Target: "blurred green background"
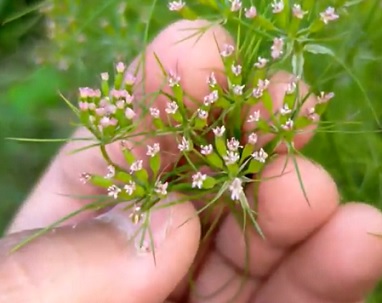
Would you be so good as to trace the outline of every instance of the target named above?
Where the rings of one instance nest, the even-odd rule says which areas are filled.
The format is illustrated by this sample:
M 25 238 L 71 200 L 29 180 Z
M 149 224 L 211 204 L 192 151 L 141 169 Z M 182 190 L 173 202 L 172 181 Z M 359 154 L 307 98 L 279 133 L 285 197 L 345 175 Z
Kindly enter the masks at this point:
M 73 117 L 58 96 L 58 90 L 73 97 L 78 86 L 89 86 L 97 81 L 99 72 L 110 70 L 118 59 L 130 61 L 144 45 L 143 36 L 147 23 L 151 24 L 147 36 L 152 37 L 162 28 L 177 17 L 168 11 L 164 1 L 160 1 L 153 17 L 149 14 L 153 0 L 130 1 L 114 0 L 95 0 L 91 1 L 59 0 L 44 1 L 32 0 L 0 0 L 0 192 L 2 198 L 0 204 L 0 234 L 16 210 L 51 159 L 59 145 L 52 143 L 22 143 L 5 140 L 6 137 L 57 138 L 67 137 L 73 129 L 69 125 Z M 346 72 L 328 58 L 319 57 L 312 60 L 306 59 L 305 74 L 308 82 L 320 83 L 317 88 L 335 91 L 336 96 L 323 120 L 338 122 L 331 132 L 319 132 L 304 152 L 327 168 L 338 183 L 344 201 L 364 201 L 382 209 L 382 133 L 365 101 L 360 89 Z M 374 108 L 382 122 L 382 86 L 380 82 L 382 71 L 381 57 L 382 51 L 382 9 L 381 0 L 360 1 L 355 9 L 350 9 L 347 18 L 333 27 L 330 40 L 324 41 L 334 49 L 339 58 L 351 69 L 372 102 Z M 370 303 L 382 302 L 382 288 L 376 290 L 369 300 Z M 330 66 L 329 73 L 322 77 L 323 66 Z M 344 126 L 344 122 L 361 122 L 356 126 Z M 339 1 L 321 1 L 332 4 Z

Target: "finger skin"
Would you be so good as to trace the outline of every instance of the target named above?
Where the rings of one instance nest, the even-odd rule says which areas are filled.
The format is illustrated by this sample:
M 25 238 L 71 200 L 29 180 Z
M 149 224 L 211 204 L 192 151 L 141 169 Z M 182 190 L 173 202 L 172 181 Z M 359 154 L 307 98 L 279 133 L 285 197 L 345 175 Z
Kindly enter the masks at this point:
M 247 227 L 245 240 L 241 225 L 231 216 L 223 223 L 217 237 L 216 244 L 217 250 L 235 266 L 243 270 L 248 267 L 252 277 L 263 278 L 267 277 L 284 256 L 289 252 L 290 248 L 303 241 L 328 220 L 333 214 L 338 206 L 339 196 L 334 182 L 325 170 L 316 164 L 302 157 L 297 157 L 296 160 L 310 204 L 306 201 L 299 182 L 297 172 L 292 162 L 285 155 L 281 155 L 267 165 L 261 176 L 264 180 L 260 185 L 258 191 L 257 220 L 266 239 L 261 238 L 254 228 Z M 247 191 L 249 202 L 253 200 L 255 188 L 251 187 Z M 246 264 L 246 254 L 250 255 L 249 264 Z
M 154 242 L 158 245 L 155 249 L 155 263 L 151 252 L 139 252 L 127 236 L 127 223 L 123 220 L 129 220 L 127 214 L 122 214 L 125 218 L 121 221 L 121 215 L 112 220 L 92 220 L 79 224 L 74 229 L 68 226 L 60 228 L 34 241 L 10 255 L 9 250 L 22 239 L 22 234 L 17 234 L 0 241 L 0 303 L 25 303 L 49 302 L 60 303 L 82 303 L 86 302 L 101 303 L 162 303 L 184 276 L 192 262 L 197 251 L 200 234 L 200 227 L 198 219 L 194 215 L 195 210 L 190 202 L 159 211 L 160 220 L 154 218 L 152 223 Z M 189 218 L 193 218 L 181 227 L 178 227 Z
M 189 302 L 194 303 L 217 303 L 226 302 L 247 303 L 257 286 L 257 282 L 238 272 L 220 256 L 216 252 L 212 252 L 208 257 L 201 273 L 197 278 L 195 282 L 195 287 L 191 289 Z
M 300 157 L 296 157 L 296 166 L 290 157 L 286 155 L 276 158 L 268 164 L 261 175 L 264 180 L 261 184 L 258 194 L 259 205 L 258 206 L 258 221 L 266 238 L 276 247 L 281 247 L 294 245 L 305 239 L 330 218 L 338 206 L 339 200 L 339 195 L 336 184 L 328 173 L 320 166 L 305 158 Z
M 183 21 L 175 23 L 166 28 L 155 38 L 146 51 L 146 63 L 144 93 L 140 84 L 135 89 L 137 101 L 144 94 L 156 92 L 162 87 L 165 78 L 155 57 L 159 58 L 166 71 L 176 71 L 181 77 L 181 84 L 187 94 L 200 101 L 209 91 L 206 80 L 211 71 L 224 69 L 220 58 L 217 54 L 220 47 L 225 43 L 232 43 L 232 39 L 222 27 L 214 25 L 200 37 L 191 37 L 198 29 L 211 25 L 206 21 L 201 20 L 193 21 Z M 81 201 L 61 195 L 91 195 L 98 194 L 98 190 L 90 186 L 83 186 L 79 181 L 79 175 L 84 172 L 106 175 L 106 165 L 98 149 L 90 149 L 71 155 L 67 155 L 79 148 L 90 143 L 75 141 L 64 146 L 21 209 L 7 232 L 10 233 L 22 230 L 43 227 L 82 207 L 88 200 Z M 177 145 L 174 139 L 168 139 L 162 137 L 160 143 L 167 152 L 162 154 L 164 158 L 162 162 L 165 166 L 175 159 L 173 155 Z M 111 158 L 118 164 L 125 165 L 119 143 L 108 146 Z M 93 212 L 85 212 L 66 222 L 70 224 L 95 216 Z M 155 105 L 163 110 L 167 102 L 163 95 L 155 99 Z M 83 129 L 78 129 L 74 136 L 79 138 L 90 137 L 89 132 Z M 140 157 L 146 153 L 146 145 L 134 149 L 134 153 Z M 189 97 L 186 101 L 186 106 L 192 110 L 196 108 Z M 222 74 L 216 73 L 218 80 L 224 86 L 225 79 Z M 138 59 L 132 63 L 131 69 L 137 65 Z M 142 79 L 142 69 L 140 73 Z
M 382 215 L 380 211 L 368 205 L 359 203 L 350 203 L 339 208 L 333 217 L 316 233 L 285 260 L 259 292 L 253 302 L 258 303 L 272 302 L 299 303 L 309 302 L 314 303 L 326 303 L 359 302 L 363 300 L 382 276 L 382 239 L 371 234 L 382 234 Z

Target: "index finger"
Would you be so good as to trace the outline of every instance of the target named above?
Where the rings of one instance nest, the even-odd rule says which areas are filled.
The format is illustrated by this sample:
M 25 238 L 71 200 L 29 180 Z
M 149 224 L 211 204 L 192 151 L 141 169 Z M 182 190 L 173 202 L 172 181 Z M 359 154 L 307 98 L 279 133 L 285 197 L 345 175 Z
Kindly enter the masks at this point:
M 201 100 L 208 92 L 207 76 L 213 71 L 223 69 L 220 57 L 216 55 L 223 44 L 232 42 L 230 36 L 222 27 L 210 24 L 206 21 L 200 20 L 196 21 L 180 21 L 173 24 L 160 33 L 147 48 L 145 59 L 145 70 L 139 72 L 138 77 L 142 79 L 143 73 L 145 78 L 145 92 L 138 86 L 136 93 L 138 99 L 142 95 L 157 92 L 163 82 L 163 75 L 157 61 L 156 57 L 160 58 L 161 63 L 167 71 L 176 71 L 182 78 L 182 87 L 192 99 Z M 8 233 L 16 232 L 21 230 L 39 228 L 46 226 L 67 215 L 83 207 L 87 201 L 61 195 L 97 195 L 97 189 L 90 186 L 85 186 L 79 182 L 79 175 L 84 172 L 106 175 L 107 165 L 97 148 L 93 148 L 70 155 L 67 153 L 89 144 L 81 141 L 72 141 L 64 146 L 52 162 L 34 190 L 22 207 L 10 227 Z M 116 163 L 121 163 L 123 159 L 117 143 L 109 146 L 110 155 Z M 66 221 L 67 224 L 72 224 L 95 215 L 93 211 L 85 211 Z M 90 133 L 84 129 L 78 129 L 74 137 L 89 137 Z M 155 106 L 164 107 L 165 101 L 165 96 L 158 96 L 155 101 Z M 145 146 L 138 146 L 134 151 L 138 156 L 146 152 Z M 193 35 L 194 31 L 207 26 L 211 27 L 201 35 Z M 165 142 L 167 149 L 176 148 L 173 142 Z M 223 83 L 224 75 L 217 75 L 218 81 Z M 136 59 L 130 68 L 136 66 L 138 60 Z M 185 106 L 193 106 L 190 102 Z M 167 161 L 171 160 L 167 157 Z

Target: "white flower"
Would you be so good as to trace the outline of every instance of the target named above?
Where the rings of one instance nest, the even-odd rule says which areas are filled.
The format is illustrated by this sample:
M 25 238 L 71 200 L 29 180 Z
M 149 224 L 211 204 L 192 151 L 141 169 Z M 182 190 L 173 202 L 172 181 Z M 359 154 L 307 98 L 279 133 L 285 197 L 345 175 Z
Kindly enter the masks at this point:
M 208 112 L 204 110 L 200 109 L 198 109 L 197 112 L 198 113 L 198 117 L 203 120 L 207 119 L 208 117 Z
M 258 57 L 258 61 L 253 65 L 257 68 L 260 69 L 264 68 L 269 61 L 270 60 L 260 57 Z
M 94 103 L 88 103 L 88 107 L 90 111 L 91 109 L 93 112 L 96 108 L 96 104 Z
M 124 189 L 127 194 L 131 196 L 134 192 L 136 189 L 136 183 L 132 181 L 128 181 L 130 182 L 124 186 Z
M 252 93 L 253 97 L 255 97 L 257 99 L 261 98 L 263 95 L 263 90 L 257 87 L 253 89 Z
M 209 106 L 218 100 L 219 96 L 218 90 L 215 90 L 211 92 L 211 93 L 204 97 L 204 104 L 205 106 Z
M 133 162 L 131 166 L 130 167 L 131 172 L 136 172 L 141 170 L 143 166 L 143 162 L 142 160 L 138 160 L 134 162 Z
M 159 181 L 158 180 L 155 186 L 155 192 L 160 195 L 164 196 L 167 195 L 168 182 L 164 183 L 163 183 Z
M 179 86 L 179 83 L 181 79 L 180 76 L 178 76 L 175 72 L 171 71 L 168 74 L 168 84 L 170 87 Z
M 214 133 L 216 137 L 222 137 L 225 131 L 226 130 L 224 124 L 223 126 L 214 128 L 213 130 L 213 134 Z
M 147 151 L 146 155 L 152 157 L 153 157 L 160 151 L 160 147 L 159 143 L 154 143 L 152 146 L 148 145 L 147 146 Z
M 284 116 L 292 113 L 292 111 L 287 104 L 284 104 L 284 105 L 279 111 L 282 116 Z
M 132 120 L 136 115 L 136 114 L 133 109 L 132 109 L 128 107 L 127 107 L 125 111 L 125 117 L 130 120 Z
M 268 154 L 261 148 L 260 150 L 253 153 L 252 156 L 254 159 L 262 163 L 266 163 L 265 162 L 268 157 Z
M 89 103 L 81 101 L 78 103 L 78 105 L 80 110 L 83 111 L 87 111 L 89 108 Z
M 318 116 L 315 111 L 315 107 L 310 107 L 312 108 L 308 108 L 306 111 L 307 114 L 309 119 L 312 121 L 316 121 L 318 117 Z
M 123 100 L 120 100 L 116 101 L 116 107 L 119 109 L 124 109 L 126 104 L 127 103 Z
M 103 117 L 100 121 L 100 125 L 103 129 L 104 128 L 111 126 L 116 126 L 118 122 L 116 119 L 105 116 L 106 117 Z
M 227 155 L 225 156 L 223 156 L 224 161 L 227 166 L 230 165 L 235 164 L 240 158 L 240 154 L 234 151 L 227 151 Z
M 115 167 L 111 165 L 110 164 L 107 168 L 107 174 L 105 176 L 106 179 L 110 179 L 114 177 L 115 175 L 115 171 L 116 173 Z
M 188 140 L 184 137 L 183 137 L 180 144 L 178 144 L 178 149 L 183 152 L 184 151 L 189 151 L 190 147 L 190 144 Z
M 222 57 L 228 57 L 232 55 L 235 49 L 233 45 L 228 44 L 224 44 L 223 49 L 220 53 Z
M 215 78 L 215 74 L 214 72 L 210 72 L 212 73 L 208 76 L 207 80 L 207 84 L 211 87 L 215 87 L 217 83 L 216 76 Z
M 307 113 L 308 115 L 312 115 L 315 114 L 315 107 L 311 107 L 307 109 Z
M 269 86 L 270 82 L 268 79 L 263 79 L 265 80 L 259 79 L 258 82 L 258 88 L 264 91 L 265 90 L 267 90 Z
M 100 98 L 101 96 L 101 91 L 98 89 L 94 89 L 87 87 L 82 87 L 80 88 L 79 89 L 79 94 L 81 99 L 94 98 Z
M 271 56 L 273 59 L 277 59 L 280 58 L 283 53 L 284 43 L 283 39 L 281 38 L 274 38 L 272 47 L 271 48 Z
M 210 155 L 213 151 L 213 146 L 210 144 L 205 146 L 201 145 L 201 154 L 206 155 Z
M 166 107 L 165 112 L 168 114 L 175 114 L 177 112 L 178 108 L 178 106 L 176 102 L 174 101 L 170 102 L 168 102 Z
M 240 143 L 236 138 L 233 137 L 229 140 L 227 140 L 227 148 L 231 151 L 236 151 L 240 148 L 238 147 L 243 147 L 239 145 L 241 144 Z
M 231 199 L 234 201 L 236 201 L 240 199 L 240 197 L 243 193 L 242 181 L 238 178 L 235 178 L 232 182 L 229 187 L 229 189 L 231 193 Z
M 242 1 L 240 0 L 230 0 L 231 4 L 231 12 L 235 12 L 239 11 L 242 7 Z
M 282 0 L 280 1 L 273 1 L 273 3 L 271 5 L 273 10 L 271 11 L 276 14 L 282 12 L 284 9 L 284 2 Z
M 337 15 L 334 8 L 332 7 L 328 7 L 325 11 L 320 13 L 320 17 L 323 23 L 327 24 L 331 21 L 333 21 L 337 20 L 339 17 L 338 13 Z
M 133 74 L 129 72 L 128 72 L 125 77 L 124 82 L 127 85 L 131 86 L 135 84 L 136 80 L 136 76 Z
M 247 121 L 248 123 L 257 122 L 260 120 L 260 110 L 256 110 L 258 111 L 252 112 L 254 113 L 249 116 Z
M 96 114 L 101 116 L 104 115 L 111 115 L 115 114 L 115 113 L 117 109 L 115 105 L 111 104 L 107 104 L 104 108 L 97 108 L 96 110 Z
M 170 11 L 179 11 L 185 6 L 185 2 L 182 1 L 182 0 L 179 0 L 175 1 L 171 1 L 168 3 L 168 7 Z
M 95 109 L 95 113 L 98 117 L 102 117 L 105 116 L 107 112 L 105 108 L 103 107 L 99 107 L 101 108 L 97 108 Z
M 87 87 L 80 87 L 79 90 L 79 95 L 81 99 L 87 99 L 89 97 L 90 91 L 91 89 Z
M 248 143 L 252 145 L 256 145 L 258 140 L 258 138 L 257 134 L 253 133 L 251 133 L 248 137 Z
M 108 192 L 108 196 L 113 197 L 115 199 L 117 199 L 119 194 L 121 191 L 121 190 L 118 186 L 114 185 L 110 186 L 107 190 Z
M 130 220 L 131 219 L 133 224 L 138 224 L 141 220 L 143 216 L 142 209 L 141 211 L 141 206 L 137 205 L 133 208 L 133 210 L 129 216 Z
M 158 108 L 154 107 L 150 107 L 150 115 L 154 118 L 159 118 L 160 114 L 160 110 Z
M 121 74 L 125 72 L 126 66 L 123 62 L 118 62 L 116 65 L 116 69 L 117 73 L 120 73 Z
M 203 185 L 203 182 L 206 180 L 207 176 L 206 174 L 202 174 L 201 172 L 198 172 L 192 176 L 192 188 L 197 188 L 201 189 Z
M 317 99 L 318 103 L 325 103 L 329 101 L 333 98 L 334 98 L 335 94 L 332 92 L 327 93 L 323 92 L 320 92 L 320 95 L 316 97 L 318 98 Z
M 87 173 L 81 173 L 80 178 L 80 182 L 84 184 L 87 184 L 90 179 L 91 179 L 91 175 Z
M 108 81 L 109 79 L 109 74 L 106 72 L 102 73 L 101 73 L 100 77 L 101 75 L 101 80 L 104 81 Z
M 245 12 L 245 17 L 249 19 L 255 18 L 257 15 L 257 10 L 255 6 L 251 6 L 248 10 L 246 7 Z
M 243 95 L 243 91 L 245 87 L 245 85 L 233 85 L 232 87 L 233 89 L 233 93 L 238 96 L 239 96 Z
M 294 123 L 295 122 L 291 119 L 288 119 L 285 124 L 284 124 L 280 127 L 283 127 L 281 128 L 287 131 L 293 129 Z
M 299 19 L 303 19 L 304 15 L 308 13 L 307 11 L 303 11 L 300 4 L 294 4 L 292 9 L 293 15 L 294 17 Z
M 288 83 L 286 90 L 286 94 L 289 95 L 293 94 L 296 90 L 297 86 L 296 82 L 292 81 L 293 82 Z
M 235 76 L 239 76 L 241 74 L 242 70 L 242 66 L 240 65 L 234 65 L 234 63 L 231 67 L 232 72 Z

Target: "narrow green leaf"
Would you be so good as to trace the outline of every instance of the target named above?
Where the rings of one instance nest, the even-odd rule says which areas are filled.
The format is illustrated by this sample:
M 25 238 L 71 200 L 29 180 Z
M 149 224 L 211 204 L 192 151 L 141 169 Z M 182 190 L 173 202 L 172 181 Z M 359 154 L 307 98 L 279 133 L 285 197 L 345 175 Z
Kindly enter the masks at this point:
M 212 154 L 206 156 L 207 162 L 212 165 L 212 166 L 220 169 L 223 168 L 223 162 L 221 158 L 216 153 L 212 153 Z
M 271 96 L 268 91 L 264 91 L 262 98 L 263 104 L 266 110 L 272 115 L 273 113 L 273 104 Z
M 150 167 L 154 175 L 154 177 L 155 179 L 158 174 L 160 168 L 161 162 L 161 161 L 159 153 L 158 152 L 155 156 L 151 157 L 149 161 L 150 161 Z
M 107 188 L 113 185 L 114 184 L 112 180 L 108 179 L 103 178 L 105 177 L 99 176 L 91 176 L 89 182 L 95 186 L 105 188 Z
M 251 144 L 246 144 L 243 149 L 240 161 L 240 165 L 241 164 L 254 152 L 254 148 L 255 146 Z
M 124 183 L 129 183 L 127 182 L 132 181 L 132 176 L 129 174 L 125 172 L 117 172 L 115 177 L 115 181 L 116 180 L 120 181 Z
M 250 164 L 248 168 L 245 173 L 246 174 L 254 174 L 260 172 L 264 165 L 264 163 L 262 163 L 254 159 L 250 161 Z
M 303 53 L 301 50 L 300 52 L 294 53 L 292 57 L 292 68 L 293 74 L 299 77 L 301 77 L 303 73 L 304 63 L 304 58 Z
M 13 14 L 5 19 L 2 23 L 2 25 L 12 22 L 25 16 L 33 12 L 40 10 L 40 9 L 45 7 L 49 3 L 46 1 L 41 1 L 34 4 L 32 4 L 14 14 Z
M 256 24 L 265 29 L 265 30 L 276 31 L 277 29 L 277 27 L 269 20 L 263 16 L 259 15 L 254 19 L 255 24 Z
M 215 136 L 215 147 L 221 157 L 222 157 L 226 156 L 227 152 L 226 144 L 225 139 L 225 135 L 221 135 L 223 136 Z
M 269 125 L 266 120 L 260 119 L 257 123 L 257 128 L 265 133 L 269 133 L 271 130 L 271 129 Z
M 301 117 L 296 117 L 298 118 L 294 121 L 294 125 L 296 129 L 303 129 L 310 125 L 312 125 L 313 121 L 307 117 L 305 116 L 299 116 Z
M 213 178 L 208 176 L 204 182 L 203 183 L 203 188 L 206 189 L 212 189 L 217 183 L 217 181 Z
M 199 17 L 198 16 L 193 10 L 186 6 L 187 7 L 184 7 L 180 12 L 180 16 L 181 14 L 182 18 L 189 20 L 195 20 Z
M 326 110 L 328 106 L 329 103 L 327 102 L 322 102 L 324 103 L 319 103 L 315 105 L 315 113 L 319 114 L 317 115 L 322 115 Z
M 123 148 L 123 153 L 126 163 L 130 165 L 135 162 L 135 157 L 131 151 L 127 148 Z
M 140 183 L 141 184 L 147 184 L 148 182 L 148 174 L 146 170 L 145 169 L 141 169 L 141 170 L 135 172 L 135 175 L 137 179 Z
M 334 52 L 330 49 L 322 45 L 316 44 L 308 44 L 304 46 L 304 51 L 314 54 L 322 54 L 329 55 L 334 57 L 335 56 Z

